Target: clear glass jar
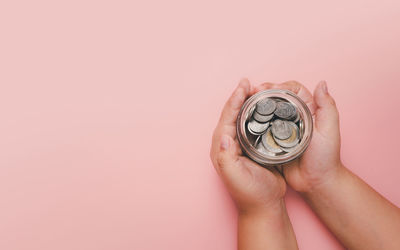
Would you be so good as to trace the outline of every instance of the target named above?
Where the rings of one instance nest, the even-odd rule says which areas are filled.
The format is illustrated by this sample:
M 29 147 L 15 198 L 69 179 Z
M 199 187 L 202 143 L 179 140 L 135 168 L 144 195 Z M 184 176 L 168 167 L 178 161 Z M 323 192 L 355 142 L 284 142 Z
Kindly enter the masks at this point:
M 247 99 L 240 111 L 237 118 L 237 135 L 239 143 L 243 151 L 243 153 L 256 162 L 262 165 L 267 166 L 281 165 L 291 161 L 301 156 L 308 146 L 311 140 L 313 129 L 313 121 L 311 112 L 304 101 L 294 93 L 288 90 L 276 89 L 270 89 L 268 90 L 260 91 Z M 250 133 L 246 129 L 246 125 L 255 110 L 256 103 L 267 97 L 274 99 L 286 101 L 292 104 L 296 109 L 300 117 L 298 122 L 299 132 L 299 143 L 289 152 L 283 152 L 283 153 L 267 155 L 257 150 L 253 143 L 254 139 Z

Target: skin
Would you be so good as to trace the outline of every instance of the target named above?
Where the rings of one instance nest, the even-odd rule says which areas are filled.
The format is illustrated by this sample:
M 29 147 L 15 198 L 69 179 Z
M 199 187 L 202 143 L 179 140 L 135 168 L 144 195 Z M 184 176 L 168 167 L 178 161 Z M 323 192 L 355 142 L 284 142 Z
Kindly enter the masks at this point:
M 284 206 L 283 198 L 286 189 L 284 180 L 275 169 L 266 170 L 243 156 L 236 139 L 235 124 L 236 117 L 241 105 L 248 96 L 262 90 L 274 88 L 291 90 L 304 100 L 312 112 L 314 120 L 314 130 L 312 139 L 308 148 L 300 158 L 282 167 L 284 177 L 288 185 L 300 193 L 318 216 L 347 249 L 400 249 L 400 209 L 384 198 L 343 165 L 340 158 L 340 140 L 339 117 L 335 102 L 328 92 L 325 82 L 318 83 L 313 95 L 300 83 L 293 81 L 280 84 L 264 83 L 256 87 L 251 87 L 247 80 L 243 79 L 226 104 L 217 127 L 214 132 L 211 152 L 211 158 L 215 167 L 228 189 L 238 208 L 239 214 L 238 231 L 239 249 L 286 249 L 297 248 L 293 231 Z M 268 233 L 274 233 L 272 238 Z
M 286 182 L 276 169 L 271 169 L 271 171 L 260 166 L 243 155 L 236 137 L 236 118 L 243 103 L 254 91 L 251 87 L 247 79 L 243 79 L 234 91 L 224 107 L 218 124 L 213 134 L 212 145 L 210 153 L 211 159 L 216 170 L 223 181 L 238 208 L 238 249 L 254 250 L 259 249 L 297 249 L 297 245 L 294 233 L 289 219 L 287 213 L 284 201 L 284 197 L 286 190 Z
M 313 100 L 314 124 L 315 131 L 309 147 L 301 158 L 289 164 L 283 168 L 287 183 L 295 190 L 299 191 L 314 211 L 324 223 L 335 235 L 347 249 L 400 249 L 400 209 L 387 200 L 357 176 L 344 166 L 340 158 L 340 135 L 338 111 L 334 100 L 329 93 L 325 82 L 321 82 L 316 88 L 312 98 L 310 92 L 301 84 L 292 81 L 291 87 L 299 91 L 305 100 Z

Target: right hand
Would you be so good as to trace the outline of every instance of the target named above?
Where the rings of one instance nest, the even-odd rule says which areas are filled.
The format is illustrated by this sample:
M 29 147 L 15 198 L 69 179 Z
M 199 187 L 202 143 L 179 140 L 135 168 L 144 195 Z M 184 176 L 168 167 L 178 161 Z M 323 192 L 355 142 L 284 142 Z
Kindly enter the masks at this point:
M 291 81 L 280 84 L 265 83 L 260 85 L 255 89 L 258 91 L 271 88 L 282 89 L 287 89 L 297 94 L 308 106 L 313 116 L 314 129 L 311 141 L 307 149 L 301 157 L 283 166 L 283 171 L 286 181 L 294 190 L 302 192 L 307 192 L 327 182 L 336 176 L 339 170 L 343 168 L 340 158 L 340 141 L 339 118 L 338 111 L 334 99 L 328 94 L 326 82 L 320 82 L 314 91 L 314 96 L 301 84 L 295 81 Z

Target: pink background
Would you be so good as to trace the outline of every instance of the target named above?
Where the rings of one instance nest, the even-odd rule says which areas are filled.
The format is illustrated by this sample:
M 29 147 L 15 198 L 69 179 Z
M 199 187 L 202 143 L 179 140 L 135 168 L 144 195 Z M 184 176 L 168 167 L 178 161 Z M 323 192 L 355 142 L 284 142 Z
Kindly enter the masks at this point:
M 342 154 L 344 163 L 395 204 L 400 205 L 399 177 L 400 105 L 399 91 L 400 71 L 400 4 L 396 1 L 183 1 L 5 1 L 0 4 L 0 250 L 30 249 L 95 250 L 102 249 L 204 249 L 227 250 L 236 248 L 236 213 L 232 203 L 208 159 L 211 135 L 223 104 L 241 77 L 247 76 L 254 84 L 266 81 L 279 82 L 295 79 L 312 89 L 320 79 L 326 80 L 341 112 Z M 287 205 L 301 249 L 343 249 L 319 221 L 297 194 L 290 190 L 287 195 Z

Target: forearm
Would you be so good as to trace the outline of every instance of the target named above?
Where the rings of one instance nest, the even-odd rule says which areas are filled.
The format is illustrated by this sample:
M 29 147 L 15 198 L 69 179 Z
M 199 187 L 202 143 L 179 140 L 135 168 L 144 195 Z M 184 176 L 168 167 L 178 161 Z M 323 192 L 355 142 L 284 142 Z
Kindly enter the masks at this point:
M 327 226 L 346 247 L 350 249 L 400 249 L 400 209 L 395 206 L 383 197 L 350 171 L 344 167 L 340 167 L 335 176 L 326 182 L 302 194 L 309 204 Z
M 286 211 L 286 209 L 283 198 L 276 206 L 270 207 L 264 211 L 250 212 L 243 212 L 239 213 L 238 224 L 238 249 L 241 250 L 290 249 L 298 249 L 294 232 Z

